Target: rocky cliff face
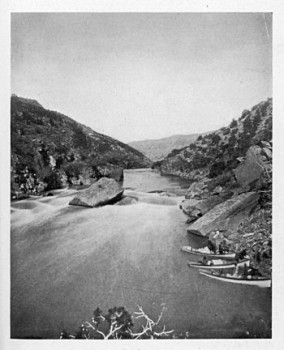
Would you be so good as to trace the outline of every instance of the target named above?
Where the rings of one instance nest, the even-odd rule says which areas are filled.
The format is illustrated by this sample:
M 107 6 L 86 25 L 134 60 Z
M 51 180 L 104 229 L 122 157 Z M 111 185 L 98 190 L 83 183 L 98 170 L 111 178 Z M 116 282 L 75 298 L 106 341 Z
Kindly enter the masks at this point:
M 244 248 L 251 259 L 251 265 L 260 273 L 267 276 L 271 276 L 272 235 L 272 98 L 253 107 L 250 111 L 244 110 L 239 120 L 233 120 L 229 126 L 204 136 L 199 136 L 196 141 L 183 149 L 172 152 L 163 160 L 153 165 L 163 173 L 172 174 L 187 178 L 194 181 L 190 187 L 180 207 L 187 216 L 187 229 L 189 233 L 193 231 L 209 237 L 218 236 L 220 230 L 224 245 L 229 245 L 234 252 Z
M 89 128 L 62 114 L 43 108 L 37 101 L 18 97 L 14 95 L 11 98 L 11 187 L 13 192 L 32 192 L 51 189 L 73 184 L 90 184 L 103 176 L 116 176 L 122 177 L 120 168 L 135 168 L 150 167 L 151 161 L 135 149 L 119 141 L 98 133 Z
M 189 135 L 174 135 L 170 137 L 159 139 L 136 141 L 130 142 L 129 145 L 135 148 L 144 154 L 153 161 L 157 161 L 161 160 L 166 157 L 169 153 L 173 151 L 177 151 L 197 140 L 198 134 L 191 134 Z

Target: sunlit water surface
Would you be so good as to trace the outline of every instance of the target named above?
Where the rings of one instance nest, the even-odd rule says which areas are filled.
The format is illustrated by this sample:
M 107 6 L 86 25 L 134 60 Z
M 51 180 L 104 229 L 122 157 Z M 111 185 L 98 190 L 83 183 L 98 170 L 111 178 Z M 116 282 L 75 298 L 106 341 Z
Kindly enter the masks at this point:
M 131 205 L 112 205 L 92 209 L 67 205 L 76 192 L 75 190 L 57 190 L 55 196 L 12 203 L 11 217 L 11 334 L 13 338 L 35 337 L 50 338 L 58 338 L 62 329 L 75 332 L 83 321 L 90 320 L 93 311 L 97 306 L 104 310 L 114 306 L 124 306 L 131 312 L 137 310 L 137 304 L 141 306 L 155 320 L 162 309 L 163 311 L 162 323 L 179 334 L 189 331 L 192 338 L 224 338 L 248 336 L 260 331 L 271 320 L 271 290 L 251 286 L 233 285 L 209 279 L 200 275 L 197 270 L 188 268 L 187 259 L 196 260 L 194 256 L 181 252 L 180 247 L 185 244 L 199 245 L 197 237 L 189 240 L 186 234 L 186 217 L 178 207 L 189 184 L 176 178 L 162 176 L 148 169 L 125 171 L 124 195 L 136 198 Z

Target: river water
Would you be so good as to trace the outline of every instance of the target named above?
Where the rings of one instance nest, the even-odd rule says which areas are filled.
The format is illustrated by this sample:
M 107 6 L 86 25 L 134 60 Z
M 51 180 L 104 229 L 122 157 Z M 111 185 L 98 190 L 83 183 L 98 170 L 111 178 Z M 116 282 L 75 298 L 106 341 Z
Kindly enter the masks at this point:
M 168 329 L 174 329 L 177 334 L 183 334 L 188 330 L 191 338 L 231 338 L 261 336 L 270 336 L 267 327 L 271 319 L 271 290 L 251 286 L 233 285 L 213 280 L 200 275 L 197 270 L 188 268 L 187 259 L 196 260 L 195 257 L 180 251 L 181 246 L 186 244 L 199 245 L 198 238 L 189 239 L 186 235 L 186 217 L 178 207 L 189 184 L 177 178 L 161 176 L 157 173 L 148 169 L 125 171 L 124 194 L 134 198 L 130 205 L 112 205 L 92 209 L 67 205 L 77 190 L 60 190 L 55 192 L 55 196 L 12 203 L 11 214 L 11 338 L 39 337 L 44 338 L 58 338 L 63 328 L 74 333 L 83 321 L 91 319 L 92 312 L 97 306 L 105 311 L 114 306 L 123 306 L 130 312 L 137 311 L 137 304 L 141 306 L 148 315 L 154 319 L 163 311 L 161 325 L 166 325 Z

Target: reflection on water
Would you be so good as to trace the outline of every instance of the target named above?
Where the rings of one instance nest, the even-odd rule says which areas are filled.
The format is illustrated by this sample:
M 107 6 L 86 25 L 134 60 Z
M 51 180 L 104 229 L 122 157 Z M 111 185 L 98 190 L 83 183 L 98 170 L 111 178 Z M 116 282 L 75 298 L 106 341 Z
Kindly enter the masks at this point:
M 189 240 L 186 233 L 186 217 L 178 207 L 182 197 L 171 195 L 182 189 L 177 179 L 163 177 L 152 171 L 125 171 L 124 187 L 133 188 L 124 191 L 125 196 L 132 196 L 138 199 L 133 205 L 115 205 L 92 209 L 72 206 L 67 206 L 76 191 L 58 191 L 54 197 L 14 203 L 11 215 L 11 331 L 12 337 L 29 337 L 58 338 L 62 328 L 74 332 L 82 321 L 90 318 L 94 309 L 98 306 L 104 310 L 116 305 L 123 305 L 131 312 L 135 311 L 138 303 L 154 320 L 164 307 L 162 323 L 179 333 L 189 330 L 193 338 L 212 338 L 239 337 L 271 317 L 270 290 L 248 286 L 224 284 L 199 275 L 197 269 L 188 269 L 187 260 L 195 260 L 196 257 L 179 251 L 182 245 L 194 243 L 198 245 L 198 237 Z M 159 193 L 147 193 L 152 191 L 166 191 Z
M 181 179 L 175 176 L 162 176 L 157 172 L 153 170 L 145 169 L 138 170 L 124 170 L 124 182 L 123 186 L 127 189 L 137 190 L 143 192 L 168 192 L 180 196 L 185 195 L 186 191 L 191 183 L 187 180 Z

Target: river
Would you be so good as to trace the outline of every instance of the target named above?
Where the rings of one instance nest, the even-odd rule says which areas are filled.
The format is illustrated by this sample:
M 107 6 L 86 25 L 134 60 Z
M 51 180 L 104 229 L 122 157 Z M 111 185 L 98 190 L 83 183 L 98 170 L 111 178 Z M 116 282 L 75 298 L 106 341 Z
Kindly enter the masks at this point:
M 74 333 L 83 321 L 90 320 L 94 309 L 98 307 L 105 311 L 114 306 L 123 306 L 130 312 L 137 311 L 137 304 L 143 307 L 144 311 L 155 320 L 163 310 L 161 323 L 179 334 L 188 331 L 191 338 L 235 338 L 263 334 L 262 327 L 266 327 L 271 319 L 271 290 L 251 286 L 235 285 L 212 280 L 200 275 L 196 269 L 189 269 L 187 265 L 188 259 L 195 260 L 193 256 L 180 251 L 182 245 L 188 244 L 199 245 L 198 238 L 189 239 L 186 235 L 186 217 L 178 207 L 189 184 L 175 177 L 161 176 L 157 173 L 148 169 L 125 171 L 124 194 L 135 198 L 135 202 L 129 205 L 112 205 L 92 209 L 67 205 L 77 190 L 59 190 L 51 197 L 13 202 L 11 208 L 11 338 L 58 338 L 63 328 Z

